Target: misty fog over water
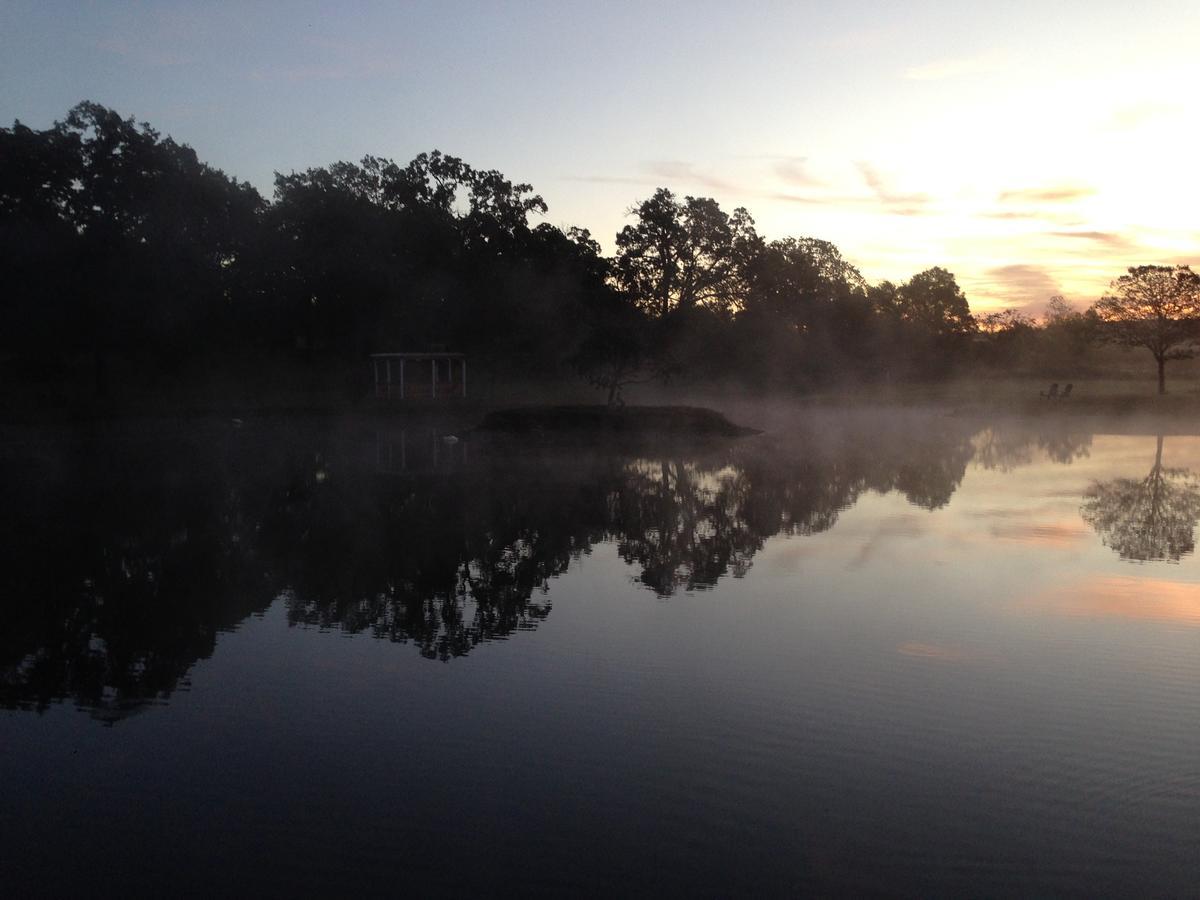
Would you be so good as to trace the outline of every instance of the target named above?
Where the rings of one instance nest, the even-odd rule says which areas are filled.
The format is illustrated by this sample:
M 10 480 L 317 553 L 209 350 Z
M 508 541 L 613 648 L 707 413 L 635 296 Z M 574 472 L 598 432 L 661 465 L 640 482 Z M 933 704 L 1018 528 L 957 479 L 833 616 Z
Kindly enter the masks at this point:
M 1200 576 L 1193 540 L 1200 509 L 1200 436 L 1106 431 L 1070 417 L 974 421 L 948 416 L 861 411 L 784 417 L 763 434 L 730 442 L 643 441 L 608 447 L 489 436 L 426 419 L 218 419 L 64 428 L 6 428 L 1 450 L 6 498 L 0 703 L 5 737 L 4 867 L 18 883 L 65 894 L 104 882 L 113 892 L 141 892 L 165 878 L 199 892 L 500 892 L 516 881 L 542 893 L 878 891 L 915 895 L 962 892 L 1187 894 L 1194 886 L 1200 827 Z

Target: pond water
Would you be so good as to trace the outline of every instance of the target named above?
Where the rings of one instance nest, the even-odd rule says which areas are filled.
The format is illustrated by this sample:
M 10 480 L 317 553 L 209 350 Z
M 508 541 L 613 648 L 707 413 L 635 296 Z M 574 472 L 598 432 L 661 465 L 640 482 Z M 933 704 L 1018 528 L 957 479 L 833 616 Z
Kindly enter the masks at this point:
M 1200 568 L 1192 549 L 1200 505 L 1200 437 L 1095 428 L 1053 418 L 985 423 L 940 415 L 873 412 L 786 415 L 760 437 L 695 446 L 557 447 L 447 433 L 432 423 L 371 420 L 132 423 L 81 430 L 7 429 L 0 447 L 5 498 L 0 589 L 0 873 L 10 894 L 596 894 L 1193 895 L 1200 880 Z

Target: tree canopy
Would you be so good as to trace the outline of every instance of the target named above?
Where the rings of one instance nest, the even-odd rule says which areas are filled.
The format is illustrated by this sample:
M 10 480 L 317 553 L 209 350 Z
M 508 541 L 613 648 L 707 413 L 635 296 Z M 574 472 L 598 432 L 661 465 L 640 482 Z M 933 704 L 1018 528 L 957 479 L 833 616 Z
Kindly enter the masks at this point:
M 681 203 L 668 189 L 661 188 L 631 211 L 637 220 L 617 234 L 616 272 L 620 285 L 639 308 L 660 319 L 677 310 L 686 311 L 702 307 L 727 315 L 740 309 L 747 261 L 762 247 L 751 217 L 743 207 L 727 215 L 713 199 L 687 196 Z
M 1100 299 L 1093 308 L 1103 325 L 1103 334 L 1112 342 L 1148 348 L 1158 365 L 1158 392 L 1165 395 L 1165 363 L 1170 360 L 1190 358 L 1197 352 L 1194 342 L 1200 323 L 1200 277 L 1187 266 L 1167 266 L 1146 265 L 1129 268 L 1128 273 L 1112 282 L 1113 294 Z
M 725 211 L 717 200 L 658 189 L 630 209 L 630 222 L 614 237 L 611 257 L 586 229 L 540 221 L 548 206 L 531 185 L 434 149 L 402 163 L 379 154 L 276 175 L 272 198 L 200 161 L 192 148 L 97 103 L 84 102 L 48 129 L 0 128 L 0 262 L 6 274 L 6 328 L 0 335 L 5 360 L 45 359 L 49 368 L 76 382 L 81 359 L 94 360 L 94 388 L 103 394 L 110 361 L 127 368 L 125 383 L 161 371 L 213 371 L 234 363 L 251 375 L 274 366 L 358 372 L 371 351 L 442 348 L 465 352 L 491 377 L 583 377 L 619 400 L 621 386 L 666 375 L 796 389 L 833 382 L 944 374 L 965 360 L 1000 366 L 1023 360 L 1077 360 L 1098 330 L 1115 342 L 1149 347 L 1161 366 L 1189 353 L 1200 306 L 1197 276 L 1186 267 L 1141 266 L 1114 282 L 1114 293 L 1082 315 L 1059 300 L 1040 325 L 1019 309 L 974 316 L 953 272 L 931 266 L 903 281 L 870 283 L 834 244 L 814 236 L 763 238 L 746 208 Z
M 975 325 L 968 303 L 953 274 L 944 268 L 935 266 L 917 274 L 899 288 L 895 295 L 893 311 L 903 321 L 918 326 L 932 336 L 940 338 L 970 334 L 974 329 Z

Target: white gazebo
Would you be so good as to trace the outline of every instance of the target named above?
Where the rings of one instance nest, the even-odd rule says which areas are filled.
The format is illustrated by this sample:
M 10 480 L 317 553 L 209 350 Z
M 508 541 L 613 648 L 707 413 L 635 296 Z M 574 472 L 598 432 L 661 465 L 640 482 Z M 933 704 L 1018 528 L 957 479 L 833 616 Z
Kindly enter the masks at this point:
M 376 397 L 388 399 L 437 399 L 467 398 L 467 366 L 464 354 L 441 352 L 415 352 L 411 353 L 377 353 L 371 355 Z

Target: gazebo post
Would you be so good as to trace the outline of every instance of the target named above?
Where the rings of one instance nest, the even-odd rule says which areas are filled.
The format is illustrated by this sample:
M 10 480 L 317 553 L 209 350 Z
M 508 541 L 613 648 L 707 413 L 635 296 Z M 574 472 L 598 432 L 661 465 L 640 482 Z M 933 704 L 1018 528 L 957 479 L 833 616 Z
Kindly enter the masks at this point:
M 407 396 L 407 380 L 406 363 L 410 358 L 419 364 L 425 360 L 430 360 L 430 398 L 435 401 L 441 398 L 467 398 L 467 362 L 464 354 L 444 352 L 418 352 L 414 353 L 385 353 L 371 354 L 372 373 L 376 397 L 392 399 L 395 395 L 404 401 Z M 444 385 L 440 371 L 440 363 L 444 360 L 446 365 Z M 456 359 L 459 363 L 457 384 L 454 363 Z M 393 362 L 399 362 L 399 371 L 393 366 Z

